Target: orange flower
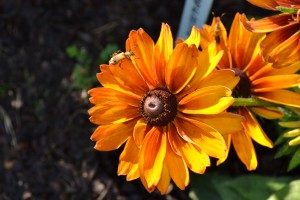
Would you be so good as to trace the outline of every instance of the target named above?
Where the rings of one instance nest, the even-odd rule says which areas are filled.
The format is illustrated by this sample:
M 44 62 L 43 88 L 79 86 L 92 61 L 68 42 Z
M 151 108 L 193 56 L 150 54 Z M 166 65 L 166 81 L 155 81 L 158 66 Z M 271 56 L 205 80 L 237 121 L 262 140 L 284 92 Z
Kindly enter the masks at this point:
M 190 36 L 185 42 L 178 44 L 173 50 L 173 41 L 170 29 L 167 24 L 162 24 L 160 36 L 156 44 L 143 29 L 131 31 L 126 42 L 126 49 L 129 53 L 119 54 L 116 64 L 100 65 L 101 73 L 96 75 L 103 87 L 90 90 L 90 101 L 95 105 L 89 111 L 91 122 L 100 125 L 91 136 L 92 140 L 96 141 L 95 149 L 102 151 L 107 151 L 118 149 L 122 144 L 126 143 L 123 151 L 120 156 L 118 175 L 126 175 L 128 181 L 139 178 L 150 193 L 156 188 L 162 193 L 166 193 L 171 178 L 180 189 L 184 189 L 189 183 L 189 169 L 196 173 L 202 174 L 210 163 L 209 156 L 220 159 L 226 156 L 226 144 L 221 134 L 238 131 L 242 129 L 241 121 L 242 117 L 238 115 L 224 112 L 233 102 L 231 95 L 231 90 L 237 83 L 239 79 L 231 70 L 223 70 L 213 71 L 216 65 L 222 56 L 222 52 L 217 52 L 214 43 L 210 44 L 206 50 L 199 52 L 197 48 L 200 41 L 199 29 L 193 28 Z M 233 125 L 228 128 L 227 124 Z
M 267 9 L 277 11 L 283 12 L 280 14 L 254 21 L 242 20 L 245 28 L 251 31 L 259 33 L 263 33 L 272 32 L 261 42 L 262 53 L 266 61 L 273 63 L 273 67 L 279 68 L 284 67 L 296 62 L 300 63 L 300 0 L 263 0 L 265 1 L 257 0 L 247 0 L 251 3 L 257 6 Z
M 300 68 L 296 63 L 280 69 L 273 68 L 271 63 L 265 62 L 260 54 L 260 42 L 265 39 L 265 34 L 261 33 L 255 33 L 247 31 L 243 26 L 241 22 L 247 20 L 245 15 L 237 13 L 232 24 L 229 36 L 227 40 L 226 30 L 222 29 L 219 36 L 220 40 L 217 44 L 219 49 L 222 49 L 226 52 L 219 63 L 219 68 L 224 69 L 231 69 L 235 71 L 236 75 L 240 77 L 239 83 L 233 91 L 233 96 L 245 98 L 254 97 L 267 101 L 279 104 L 295 107 L 300 107 L 300 95 L 285 89 L 298 85 L 300 79 L 300 75 L 295 74 Z M 259 107 L 253 107 L 249 108 L 245 107 L 233 108 L 231 110 L 245 117 L 247 119 L 242 123 L 244 127 L 244 131 L 224 136 L 229 147 L 231 140 L 239 158 L 246 166 L 249 171 L 257 168 L 257 159 L 252 140 L 266 147 L 272 148 L 273 144 L 260 126 L 252 112 L 264 118 L 271 119 L 281 118 L 283 115 L 277 108 L 261 106 Z M 207 44 L 215 39 L 215 24 L 220 22 L 220 27 L 223 27 L 222 23 L 219 18 L 214 18 L 213 22 L 211 26 L 205 26 L 201 33 L 201 45 L 203 49 L 207 48 Z M 219 164 L 225 161 L 225 159 L 219 159 Z M 204 38 L 210 39 L 205 41 Z

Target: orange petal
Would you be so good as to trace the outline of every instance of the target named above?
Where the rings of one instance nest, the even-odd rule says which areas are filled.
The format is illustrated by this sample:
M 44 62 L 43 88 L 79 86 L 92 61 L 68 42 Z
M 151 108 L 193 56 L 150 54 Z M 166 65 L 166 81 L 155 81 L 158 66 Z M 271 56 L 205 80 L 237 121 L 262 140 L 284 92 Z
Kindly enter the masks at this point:
M 125 146 L 121 154 L 120 155 L 119 159 L 120 161 L 124 161 L 136 164 L 138 161 L 139 149 L 137 145 L 135 143 L 132 137 L 130 137 L 127 141 Z
M 240 132 L 231 135 L 232 137 L 232 142 L 235 150 L 239 158 L 246 166 L 248 170 L 255 170 L 257 166 L 257 159 L 254 147 L 250 137 L 249 136 L 249 135 L 244 132 Z
M 161 30 L 160 35 L 156 44 L 155 43 L 154 52 L 154 64 L 156 76 L 158 81 L 161 86 L 165 85 L 165 72 L 166 64 L 170 57 L 173 50 L 173 39 L 171 31 L 169 25 L 163 23 L 161 27 Z
M 200 30 L 194 26 L 193 25 L 192 30 L 190 35 L 184 42 L 190 46 L 191 45 L 195 45 L 198 49 L 200 42 Z
M 100 126 L 95 130 L 91 137 L 92 140 L 97 142 L 96 143 L 95 149 L 102 151 L 109 151 L 117 149 L 131 136 L 133 131 L 133 127 L 137 120 L 133 120 L 127 123 L 114 124 L 110 125 Z
M 226 161 L 227 158 L 229 154 L 231 143 L 231 134 L 226 134 L 228 135 L 223 135 L 224 139 L 226 143 L 227 148 L 225 157 L 221 158 L 219 158 L 216 164 L 219 165 Z M 237 132 L 236 134 L 238 134 Z
M 137 107 L 139 106 L 139 102 L 141 98 L 141 97 L 134 95 L 121 92 L 113 89 L 100 87 L 102 88 L 94 88 L 88 91 L 89 95 L 91 95 L 91 98 L 89 99 L 92 104 L 104 104 L 110 102 L 122 102 L 132 106 Z
M 127 181 L 135 180 L 135 179 L 139 178 L 138 164 L 134 164 L 129 162 L 124 161 L 120 161 L 118 167 L 118 173 L 119 177 L 121 175 L 127 175 L 126 178 Z
M 217 130 L 218 130 L 218 132 L 222 134 L 223 137 L 228 134 L 235 133 L 243 130 L 242 121 L 245 120 L 244 117 L 241 116 L 236 114 L 224 112 L 222 113 L 221 113 L 213 115 L 198 115 L 188 116 L 191 118 L 197 120 L 210 126 Z M 226 126 L 229 124 L 230 124 L 230 126 Z
M 216 70 L 211 73 L 200 82 L 198 88 L 202 87 L 215 86 L 219 85 L 227 87 L 231 89 L 232 89 L 236 86 L 239 81 L 239 77 L 235 76 L 235 72 L 232 70 L 228 69 L 225 69 L 221 70 Z
M 294 74 L 292 75 L 280 75 L 264 77 L 252 81 L 252 88 L 253 92 L 265 92 L 276 89 L 282 89 L 286 88 L 295 87 L 300 83 L 300 75 Z
M 222 112 L 226 109 L 232 104 L 234 100 L 231 96 L 231 91 L 229 88 L 221 86 L 211 86 L 209 87 L 201 88 L 191 93 L 182 99 L 180 100 L 178 110 L 184 113 L 191 114 L 216 114 Z
M 140 28 L 139 30 L 135 31 L 131 31 L 129 35 L 129 45 L 131 50 L 134 54 L 135 55 L 133 61 L 133 62 L 140 73 L 151 89 L 156 86 L 156 79 L 153 73 L 153 57 L 154 43 L 150 36 L 142 29 Z
M 285 105 L 295 107 L 300 107 L 300 94 L 286 90 L 274 90 L 276 91 L 264 92 L 255 95 L 260 99 L 264 99 L 263 100 L 271 102 Z
M 132 63 L 132 61 L 125 58 L 119 63 L 123 64 L 120 66 L 110 65 L 110 70 L 116 81 L 125 88 L 126 88 L 131 92 L 143 96 L 149 89 L 146 83 L 140 74 Z
M 120 123 L 128 121 L 135 118 L 140 117 L 140 115 L 138 111 L 138 108 L 136 107 L 131 106 L 125 103 L 119 102 L 108 102 L 104 104 L 99 104 L 89 109 L 88 111 L 91 116 L 90 119 L 91 122 L 99 125 L 103 125 L 115 123 Z
M 167 143 L 167 151 L 165 159 L 166 164 L 170 175 L 176 185 L 182 190 L 186 189 L 185 188 L 189 183 L 189 172 L 187 167 L 182 157 L 178 156 L 172 149 L 169 143 Z M 174 133 L 169 133 L 172 134 Z
M 267 119 L 278 119 L 284 117 L 284 113 L 282 112 L 278 109 L 274 107 L 275 108 L 271 107 L 251 107 L 252 112 L 253 111 L 260 116 Z
M 168 89 L 174 94 L 176 94 L 180 92 L 188 83 L 193 77 L 197 68 L 197 58 L 198 52 L 197 48 L 193 45 L 189 47 L 186 43 L 182 43 L 178 45 L 177 45 L 174 50 L 167 64 L 166 73 L 165 71 L 166 76 L 165 78 Z
M 193 172 L 201 174 L 204 173 L 207 166 L 210 166 L 210 161 L 208 155 L 202 150 L 198 147 L 194 145 L 191 143 L 187 142 L 181 138 L 178 134 L 172 134 L 168 133 L 168 137 L 174 146 L 173 149 L 180 151 L 180 154 L 185 161 L 187 165 Z
M 239 109 L 239 113 L 246 118 L 246 121 L 243 122 L 244 127 L 247 134 L 248 135 L 254 140 L 258 143 L 264 146 L 271 148 L 273 147 L 273 143 L 272 142 L 268 137 L 260 126 L 258 122 L 253 115 L 248 109 L 244 108 L 243 109 Z
M 193 143 L 202 149 L 207 154 L 212 157 L 219 158 L 225 157 L 226 145 L 224 140 L 222 136 L 218 131 L 207 125 L 201 122 L 183 117 L 184 116 L 180 116 L 175 119 L 175 125 L 179 134 L 184 134 L 193 141 Z
M 290 14 L 278 14 L 280 15 L 276 15 L 253 21 L 247 21 L 246 19 L 242 19 L 242 22 L 245 28 L 250 31 L 260 33 L 272 32 L 277 30 L 284 29 L 287 27 L 297 23 L 297 21 L 292 18 L 294 17 Z
M 145 177 L 146 183 L 147 183 L 147 187 L 150 188 L 153 186 L 157 186 L 158 183 L 161 177 L 162 170 L 163 166 L 163 162 L 165 157 L 166 151 L 166 134 L 162 129 L 155 127 L 153 127 L 148 133 L 145 138 L 142 146 L 140 151 L 139 160 L 138 162 L 139 166 L 140 175 Z
M 166 194 L 168 190 L 171 178 L 169 174 L 168 169 L 165 163 L 164 162 L 161 174 L 161 177 L 158 183 L 157 188 L 161 193 L 162 194 Z
M 133 132 L 133 136 L 135 143 L 138 147 L 141 147 L 142 144 L 146 134 L 149 132 L 151 127 L 147 125 L 144 121 L 145 120 L 141 118 L 141 119 L 138 120 L 134 128 Z
M 276 7 L 277 6 L 279 5 L 277 4 L 276 0 L 263 0 L 265 1 L 259 0 L 246 0 L 251 3 L 252 3 L 252 4 L 257 6 L 263 8 L 271 10 L 275 10 L 273 11 L 277 10 Z

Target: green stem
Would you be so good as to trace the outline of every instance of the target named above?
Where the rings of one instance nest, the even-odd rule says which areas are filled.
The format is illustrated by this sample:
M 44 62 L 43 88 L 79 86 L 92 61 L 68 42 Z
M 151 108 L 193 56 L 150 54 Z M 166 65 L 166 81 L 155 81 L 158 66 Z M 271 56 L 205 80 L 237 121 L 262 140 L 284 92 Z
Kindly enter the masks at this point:
M 236 107 L 245 106 L 249 107 L 256 106 L 260 106 L 273 107 L 277 107 L 278 105 L 274 103 L 266 101 L 256 98 L 234 98 L 234 104 L 233 102 L 232 107 Z

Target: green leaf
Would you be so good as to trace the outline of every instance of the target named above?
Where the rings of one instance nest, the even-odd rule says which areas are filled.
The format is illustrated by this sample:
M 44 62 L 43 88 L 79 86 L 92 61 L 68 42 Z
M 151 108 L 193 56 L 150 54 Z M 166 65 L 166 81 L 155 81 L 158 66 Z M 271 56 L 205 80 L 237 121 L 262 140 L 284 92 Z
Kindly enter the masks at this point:
M 289 184 L 280 190 L 279 190 L 270 196 L 267 200 L 299 200 L 300 194 L 300 180 L 296 180 L 289 183 Z
M 281 6 L 277 6 L 276 9 L 281 12 L 286 13 L 293 14 L 297 13 L 297 10 L 299 9 L 293 8 L 289 8 Z
M 76 56 L 80 53 L 79 52 L 78 48 L 74 45 L 70 45 L 72 46 L 68 46 L 66 50 L 67 53 L 70 58 L 73 58 L 78 57 Z
M 298 148 L 294 154 L 293 155 L 289 163 L 287 171 L 290 171 L 294 169 L 300 165 L 300 147 L 298 147 Z
M 280 150 L 276 153 L 275 158 L 280 158 L 280 157 L 288 155 L 294 152 L 296 148 L 295 146 L 291 146 L 287 143 L 286 143 L 279 149 Z

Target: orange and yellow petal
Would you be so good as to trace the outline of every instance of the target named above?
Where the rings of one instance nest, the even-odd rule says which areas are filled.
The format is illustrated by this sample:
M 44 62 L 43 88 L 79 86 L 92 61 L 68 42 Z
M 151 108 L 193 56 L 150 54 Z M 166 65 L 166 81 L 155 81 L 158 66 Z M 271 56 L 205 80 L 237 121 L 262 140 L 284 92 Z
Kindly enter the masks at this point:
M 153 72 L 153 57 L 154 43 L 152 39 L 144 30 L 140 28 L 136 31 L 134 30 L 130 32 L 129 37 L 129 45 L 131 50 L 134 54 L 133 62 L 135 66 L 138 70 L 150 88 L 151 89 L 155 87 L 157 83 L 157 82 L 156 78 Z
M 266 17 L 262 19 L 257 20 L 247 21 L 247 19 L 242 19 L 242 22 L 245 28 L 250 31 L 260 33 L 272 32 L 277 30 L 286 29 L 286 27 L 290 26 L 297 23 L 297 22 L 293 17 L 291 14 L 287 14 L 283 13 L 285 14 L 273 15 L 275 16 Z
M 162 128 L 157 127 L 153 127 L 147 134 L 143 142 L 143 144 L 140 151 L 138 163 L 139 165 L 139 170 L 141 178 L 143 176 L 146 182 L 148 188 L 150 188 L 157 185 L 161 177 L 161 175 L 163 167 L 163 162 L 165 157 L 166 151 L 166 134 L 162 129 Z
M 288 106 L 300 108 L 300 94 L 298 94 L 294 92 L 286 90 L 276 90 L 274 91 L 258 93 L 256 94 L 257 98 L 274 103 L 280 104 Z
M 193 77 L 197 68 L 197 60 L 198 50 L 195 45 L 190 46 L 190 47 L 186 44 L 185 43 L 181 43 L 176 46 L 169 60 L 168 61 L 166 71 L 165 73 L 166 77 L 165 77 L 167 88 L 168 86 L 169 91 L 175 94 L 179 93 L 188 83 Z M 181 77 L 177 79 L 174 82 L 174 77 Z
M 145 123 L 144 119 L 140 118 L 135 125 L 133 131 L 133 138 L 135 143 L 138 147 L 142 147 L 141 146 L 146 135 L 150 130 L 151 128 L 151 126 L 149 126 Z
M 245 108 L 241 108 L 240 110 L 239 108 L 239 114 L 240 114 L 246 118 L 246 119 L 243 123 L 244 128 L 246 133 L 256 142 L 264 146 L 271 148 L 273 147 L 273 143 L 268 137 L 261 127 L 260 126 L 258 122 L 253 115 L 249 110 Z
M 180 116 L 176 118 L 174 123 L 176 127 L 179 134 L 183 139 L 188 138 L 188 142 L 190 142 L 196 145 L 204 151 L 207 155 L 212 157 L 219 158 L 225 157 L 225 153 L 227 148 L 224 140 L 221 134 L 215 129 L 201 122 L 181 116 Z
M 264 118 L 269 119 L 278 119 L 283 117 L 284 115 L 284 113 L 278 109 L 274 107 L 251 107 L 250 109 L 258 115 Z
M 120 161 L 124 161 L 129 162 L 135 164 L 139 163 L 138 162 L 138 157 L 140 148 L 135 144 L 135 142 L 131 136 L 127 141 L 125 146 L 122 152 L 119 157 Z
M 231 91 L 229 88 L 222 86 L 209 86 L 211 87 L 207 87 L 201 88 L 191 93 L 185 97 L 180 100 L 178 104 L 178 110 L 183 113 L 190 114 L 216 114 L 222 112 L 226 109 L 232 104 L 234 100 L 231 96 Z
M 243 129 L 242 123 L 240 123 L 246 119 L 242 116 L 237 114 L 235 114 L 228 112 L 222 112 L 222 113 L 211 115 L 193 115 L 188 117 L 191 118 L 206 124 L 212 127 L 217 130 L 218 130 L 218 132 L 222 134 L 223 137 L 229 134 L 230 134 L 242 131 Z M 230 124 L 230 126 L 227 125 Z
M 165 159 L 165 162 L 167 166 L 169 173 L 170 176 L 176 185 L 182 190 L 184 190 L 187 185 L 188 185 L 190 180 L 189 177 L 189 172 L 185 162 L 184 162 L 183 158 L 175 153 L 174 152 L 171 147 L 168 141 L 167 144 L 167 151 Z M 169 133 L 172 134 L 174 133 Z
M 271 10 L 274 10 L 275 12 L 277 5 L 278 7 L 278 2 L 277 4 L 276 0 L 263 0 L 265 1 L 259 0 L 246 0 L 252 4 L 257 6 L 263 8 Z
M 255 150 L 251 139 L 250 136 L 246 133 L 242 131 L 243 132 L 236 133 L 231 135 L 231 140 L 234 147 L 235 151 L 242 162 L 247 168 L 249 170 L 255 170 L 257 166 L 257 159 Z
M 163 23 L 161 27 L 161 31 L 158 40 L 155 45 L 154 50 L 154 71 L 156 74 L 157 80 L 160 86 L 166 85 L 165 84 L 165 72 L 166 64 L 170 57 L 172 53 L 173 49 L 173 39 L 172 34 L 170 28 L 168 24 Z
M 127 104 L 128 103 L 118 102 L 108 102 L 104 104 L 98 104 L 88 110 L 90 117 L 90 121 L 93 123 L 100 125 L 104 125 L 116 123 L 120 123 L 124 122 L 140 117 L 140 115 L 138 111 L 138 108 Z
M 193 25 L 192 30 L 190 36 L 184 41 L 187 45 L 188 43 L 188 46 L 195 45 L 198 49 L 200 42 L 200 38 L 201 38 L 200 34 L 200 30 L 194 26 Z
M 162 193 L 160 194 L 166 194 L 168 190 L 171 178 L 169 174 L 169 172 L 167 166 L 164 161 L 162 170 L 161 175 L 161 177 L 157 185 L 157 189 Z
M 173 142 L 172 143 L 172 149 L 175 149 L 175 152 L 179 152 L 179 153 L 182 157 L 190 170 L 196 173 L 202 174 L 204 173 L 207 166 L 210 166 L 210 161 L 208 156 L 202 149 L 195 145 L 189 142 L 187 142 L 178 135 L 180 134 L 169 134 L 175 132 L 173 131 L 170 132 L 168 132 L 168 139 Z
M 99 126 L 94 132 L 91 137 L 92 141 L 96 141 L 95 149 L 103 151 L 109 151 L 117 149 L 132 135 L 133 128 L 132 128 L 136 122 L 136 120 L 131 120 L 130 122 L 124 123 L 115 124 Z
M 231 134 L 225 134 L 227 135 L 223 135 L 223 137 L 225 141 L 227 148 L 225 157 L 220 158 L 218 159 L 216 164 L 219 165 L 225 162 L 228 157 L 230 149 L 231 143 Z M 240 134 L 237 132 L 235 133 L 233 134 Z

